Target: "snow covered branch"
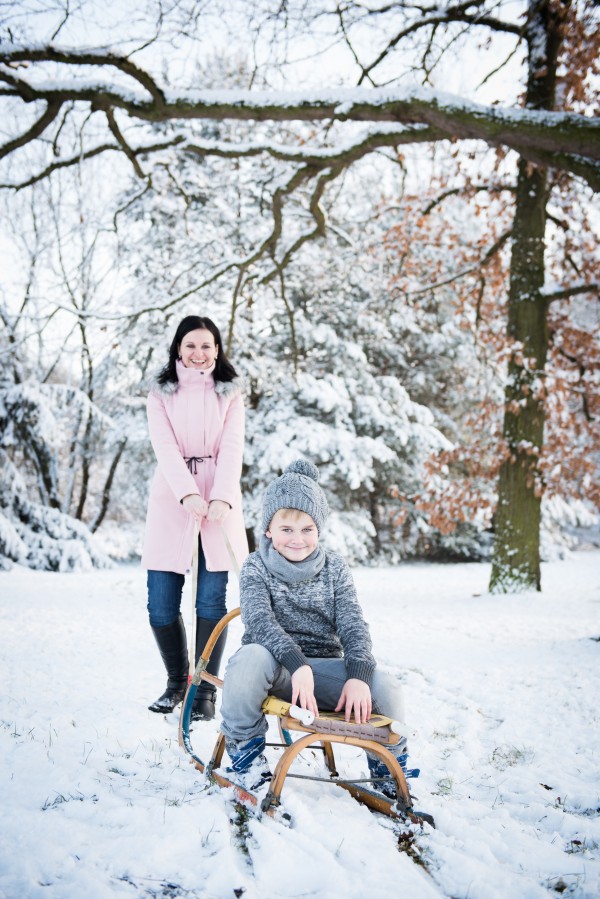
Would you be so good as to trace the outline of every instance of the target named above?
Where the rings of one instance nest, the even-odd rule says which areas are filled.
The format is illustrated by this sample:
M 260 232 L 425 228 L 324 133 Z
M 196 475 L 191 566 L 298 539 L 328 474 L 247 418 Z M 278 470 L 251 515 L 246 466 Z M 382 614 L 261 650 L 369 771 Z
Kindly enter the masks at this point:
M 600 119 L 568 113 L 485 106 L 425 88 L 362 88 L 316 91 L 274 92 L 232 90 L 192 91 L 178 95 L 161 90 L 151 76 L 118 54 L 66 51 L 50 46 L 33 48 L 0 47 L 0 78 L 5 84 L 0 93 L 10 103 L 45 103 L 45 113 L 26 131 L 6 142 L 0 149 L 0 157 L 10 155 L 27 144 L 43 138 L 64 103 L 78 104 L 90 112 L 104 112 L 110 130 L 115 136 L 115 111 L 120 110 L 132 119 L 147 123 L 182 122 L 188 120 L 284 122 L 354 122 L 391 123 L 398 129 L 386 136 L 388 144 L 413 142 L 466 139 L 482 141 L 492 147 L 508 147 L 534 163 L 573 172 L 585 179 L 596 190 L 600 189 Z M 35 68 L 38 63 L 53 62 L 76 68 L 72 80 L 39 79 Z M 281 150 L 276 147 L 263 147 L 264 152 L 308 163 L 320 154 L 318 150 Z M 80 79 L 91 66 L 102 66 L 114 80 L 114 84 Z M 224 145 L 212 147 L 212 152 L 231 156 L 260 152 L 259 147 L 239 147 Z M 136 166 L 139 151 L 122 135 L 118 142 Z M 125 90 L 116 76 L 133 78 L 132 90 Z M 14 66 L 27 67 L 28 79 L 14 76 Z M 380 132 L 374 143 L 378 147 L 383 138 Z M 409 132 L 397 126 L 409 126 Z

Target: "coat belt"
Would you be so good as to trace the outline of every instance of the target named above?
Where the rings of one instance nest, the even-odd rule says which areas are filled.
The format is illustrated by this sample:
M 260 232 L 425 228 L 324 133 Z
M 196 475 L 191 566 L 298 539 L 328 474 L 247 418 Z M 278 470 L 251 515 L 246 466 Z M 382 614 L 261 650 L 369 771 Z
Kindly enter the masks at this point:
M 193 474 L 197 474 L 197 464 L 202 463 L 207 459 L 213 458 L 211 454 L 206 456 L 199 456 L 183 457 L 189 470 Z

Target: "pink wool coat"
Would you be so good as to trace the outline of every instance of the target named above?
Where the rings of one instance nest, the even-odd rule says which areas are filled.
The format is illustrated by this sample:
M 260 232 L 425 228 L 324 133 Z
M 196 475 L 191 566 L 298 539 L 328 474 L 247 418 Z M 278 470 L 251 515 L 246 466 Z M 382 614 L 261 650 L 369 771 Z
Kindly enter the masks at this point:
M 150 439 L 158 462 L 151 484 L 141 565 L 147 569 L 185 573 L 191 569 L 194 537 L 194 517 L 181 506 L 180 499 L 191 493 L 198 493 L 208 502 L 214 499 L 223 500 L 231 506 L 231 511 L 223 523 L 202 521 L 200 533 L 208 571 L 225 571 L 233 568 L 222 530 L 226 531 L 239 567 L 249 552 L 243 518 L 240 483 L 244 438 L 244 408 L 240 378 L 229 382 L 215 382 L 212 373 L 186 368 L 178 361 L 177 366 L 178 383 L 155 384 L 148 397 L 147 408 Z M 212 456 L 198 462 L 189 469 L 184 458 Z

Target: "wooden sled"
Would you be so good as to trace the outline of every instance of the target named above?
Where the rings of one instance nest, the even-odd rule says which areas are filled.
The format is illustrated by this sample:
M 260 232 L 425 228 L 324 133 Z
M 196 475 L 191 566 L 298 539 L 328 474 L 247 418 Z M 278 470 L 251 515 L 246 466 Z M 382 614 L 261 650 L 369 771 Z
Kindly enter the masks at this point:
M 220 787 L 233 789 L 236 798 L 245 804 L 255 807 L 267 815 L 275 816 L 281 803 L 281 793 L 287 777 L 303 778 L 331 783 L 349 792 L 353 797 L 373 810 L 389 817 L 434 825 L 432 816 L 414 810 L 404 774 L 398 761 L 389 749 L 400 741 L 403 731 L 402 726 L 382 715 L 373 715 L 367 724 L 358 724 L 345 721 L 344 715 L 331 712 L 322 713 L 318 718 L 275 697 L 269 696 L 263 704 L 263 712 L 277 718 L 283 752 L 274 770 L 266 796 L 259 798 L 219 771 L 224 754 L 225 739 L 223 734 L 219 734 L 210 759 L 206 764 L 193 750 L 190 735 L 191 710 L 198 686 L 204 681 L 222 689 L 223 681 L 205 670 L 214 646 L 221 632 L 240 612 L 239 607 L 225 615 L 215 626 L 195 669 L 182 704 L 179 727 L 179 744 L 190 757 L 190 762 Z M 348 744 L 367 750 L 386 765 L 396 786 L 397 800 L 391 800 L 373 788 L 371 778 L 352 780 L 339 778 L 333 750 L 335 744 Z M 307 777 L 289 770 L 298 754 L 310 747 L 316 747 L 323 751 L 329 777 Z M 291 733 L 302 735 L 293 740 Z

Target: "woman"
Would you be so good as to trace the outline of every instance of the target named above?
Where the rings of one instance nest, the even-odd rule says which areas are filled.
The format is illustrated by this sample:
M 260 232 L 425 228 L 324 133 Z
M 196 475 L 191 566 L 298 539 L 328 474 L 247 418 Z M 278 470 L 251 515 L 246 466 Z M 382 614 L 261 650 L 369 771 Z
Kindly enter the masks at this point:
M 180 611 L 184 575 L 191 570 L 195 529 L 199 529 L 195 659 L 196 663 L 216 621 L 226 613 L 226 589 L 229 571 L 233 566 L 226 537 L 240 566 L 249 551 L 243 522 L 240 482 L 244 436 L 244 409 L 241 380 L 224 354 L 219 330 L 209 317 L 188 316 L 179 324 L 169 350 L 169 360 L 159 374 L 149 394 L 147 408 L 150 437 L 158 462 L 150 490 L 142 564 L 147 570 L 149 621 L 168 675 L 166 691 L 148 708 L 159 713 L 171 712 L 185 695 L 189 665 L 185 630 Z M 203 682 L 198 689 L 192 713 L 194 719 L 211 719 L 215 713 L 215 688 Z M 217 675 L 227 635 L 223 633 L 213 650 L 207 670 Z

